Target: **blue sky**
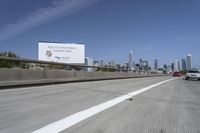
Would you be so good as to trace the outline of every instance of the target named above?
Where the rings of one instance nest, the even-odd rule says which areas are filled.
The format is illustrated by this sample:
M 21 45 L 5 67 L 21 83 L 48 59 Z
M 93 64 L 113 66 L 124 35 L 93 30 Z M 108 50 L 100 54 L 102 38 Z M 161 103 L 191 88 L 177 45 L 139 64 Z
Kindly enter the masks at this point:
M 193 67 L 200 67 L 200 14 L 200 0 L 33 0 L 0 0 L 0 51 L 9 50 L 16 52 L 22 57 L 26 58 L 37 59 L 37 41 L 43 41 L 64 42 L 69 43 L 84 42 L 86 45 L 86 55 L 95 59 L 114 60 L 121 63 L 127 60 L 129 51 L 134 50 L 134 58 L 136 62 L 141 58 L 149 60 L 152 65 L 154 59 L 159 59 L 159 64 L 168 64 L 176 59 L 182 60 L 190 52 L 193 56 Z

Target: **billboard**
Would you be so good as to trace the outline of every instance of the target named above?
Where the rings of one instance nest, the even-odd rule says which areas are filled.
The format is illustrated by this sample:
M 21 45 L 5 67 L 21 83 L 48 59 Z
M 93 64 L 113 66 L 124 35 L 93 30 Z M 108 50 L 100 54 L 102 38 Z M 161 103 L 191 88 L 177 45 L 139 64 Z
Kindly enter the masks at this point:
M 54 62 L 64 63 L 75 64 L 84 64 L 85 52 L 85 45 L 81 44 L 73 44 L 59 43 L 43 42 L 39 42 L 38 47 L 38 60 Z

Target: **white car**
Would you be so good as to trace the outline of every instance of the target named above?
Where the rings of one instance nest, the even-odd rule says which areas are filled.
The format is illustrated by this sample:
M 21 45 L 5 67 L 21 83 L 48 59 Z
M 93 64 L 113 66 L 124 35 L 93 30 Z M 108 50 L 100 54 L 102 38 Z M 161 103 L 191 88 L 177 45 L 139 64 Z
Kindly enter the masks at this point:
M 200 80 L 200 70 L 192 70 L 188 71 L 185 77 L 186 80 L 192 79 L 196 79 Z

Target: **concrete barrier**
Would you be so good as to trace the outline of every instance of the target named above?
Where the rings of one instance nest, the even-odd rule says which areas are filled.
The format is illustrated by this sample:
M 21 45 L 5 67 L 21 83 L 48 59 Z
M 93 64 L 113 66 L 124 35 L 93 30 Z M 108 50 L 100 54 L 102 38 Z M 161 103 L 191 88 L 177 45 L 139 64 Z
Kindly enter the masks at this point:
M 0 87 L 13 86 L 22 85 L 41 84 L 50 83 L 69 82 L 82 81 L 97 80 L 114 79 L 125 78 L 129 78 L 157 76 L 164 76 L 161 74 L 140 73 L 133 73 L 113 72 L 89 72 L 77 71 L 57 70 L 41 70 L 21 69 L 7 69 L 1 68 L 0 71 Z

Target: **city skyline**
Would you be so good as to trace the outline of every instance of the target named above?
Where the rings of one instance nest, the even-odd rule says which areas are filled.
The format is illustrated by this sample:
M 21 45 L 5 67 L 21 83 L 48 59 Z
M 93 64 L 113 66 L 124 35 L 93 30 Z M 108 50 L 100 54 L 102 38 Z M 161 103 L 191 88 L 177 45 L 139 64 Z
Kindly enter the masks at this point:
M 123 63 L 127 58 L 127 53 L 132 49 L 134 53 L 134 60 L 137 61 L 141 58 L 149 61 L 150 66 L 154 66 L 154 59 L 158 59 L 160 65 L 169 64 L 176 59 L 179 59 L 179 61 L 189 53 L 193 55 L 193 67 L 200 68 L 200 62 L 198 58 L 200 55 L 199 51 L 200 47 L 199 43 L 200 37 L 199 38 L 200 32 L 198 30 L 200 19 L 196 16 L 198 16 L 200 2 L 195 0 L 180 2 L 180 0 L 168 1 L 162 2 L 158 0 L 152 0 L 150 3 L 148 0 L 140 1 L 138 0 L 134 1 L 128 0 L 125 2 L 121 0 L 116 1 L 112 0 L 105 1 L 103 0 L 82 0 L 82 3 L 78 0 L 72 0 L 73 4 L 66 0 L 47 0 L 41 1 L 37 0 L 28 2 L 24 0 L 20 1 L 6 0 L 2 0 L 0 6 L 0 16 L 2 21 L 0 23 L 0 51 L 12 51 L 25 58 L 37 59 L 37 42 L 41 40 L 60 42 L 84 42 L 86 45 L 86 56 L 102 60 L 114 60 L 119 63 Z M 11 2 L 13 10 L 9 9 Z M 4 15 L 5 12 L 10 15 Z M 45 16 L 40 16 L 41 14 Z
M 141 58 L 138 61 L 134 60 L 133 59 L 133 50 L 131 50 L 128 55 L 127 60 L 120 64 L 116 62 L 114 61 L 116 60 L 104 60 L 94 59 L 91 57 L 85 57 L 85 60 L 87 60 L 85 63 L 86 66 L 93 66 L 117 68 L 124 68 L 126 69 L 138 71 L 138 70 L 153 71 L 161 71 L 169 73 L 172 72 L 181 71 L 185 71 L 195 69 L 199 69 L 192 66 L 192 55 L 190 54 L 188 54 L 180 60 L 178 59 L 174 59 L 171 63 L 167 64 L 159 64 L 159 60 L 158 59 L 154 59 L 153 66 L 149 65 L 149 61 Z M 94 65 L 88 64 L 88 62 L 89 58 L 91 60 L 93 60 L 92 63 Z

